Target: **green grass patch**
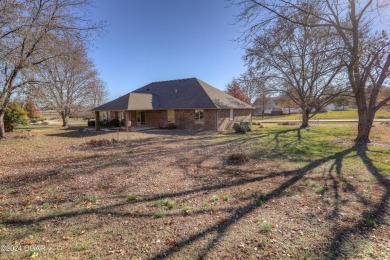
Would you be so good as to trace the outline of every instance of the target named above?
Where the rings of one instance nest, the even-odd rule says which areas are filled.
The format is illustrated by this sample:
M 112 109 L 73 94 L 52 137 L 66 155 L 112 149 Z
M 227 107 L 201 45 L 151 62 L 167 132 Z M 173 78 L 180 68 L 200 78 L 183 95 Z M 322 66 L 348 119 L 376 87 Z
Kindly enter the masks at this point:
M 181 207 L 182 212 L 185 214 L 189 214 L 189 212 L 191 208 L 191 207 L 186 204 L 182 204 Z
M 83 242 L 80 244 L 76 245 L 75 250 L 78 251 L 83 251 L 88 249 L 90 245 L 88 242 Z
M 85 202 L 96 203 L 99 198 L 97 195 L 92 195 L 84 197 L 84 200 Z
M 160 211 L 156 211 L 158 212 L 155 212 L 154 216 L 157 218 L 162 218 L 164 216 L 164 212 Z
M 358 114 L 357 109 L 350 109 L 352 110 L 336 111 L 330 111 L 316 114 L 311 120 L 320 119 L 358 119 Z M 266 116 L 263 118 L 260 116 L 255 116 L 254 115 L 253 120 L 301 120 L 303 115 L 299 114 L 289 114 L 291 115 L 271 116 Z M 390 112 L 386 111 L 386 109 L 381 109 L 376 113 L 375 118 L 376 119 L 389 119 L 390 117 Z
M 174 201 L 167 199 L 161 199 L 156 201 L 152 204 L 156 207 L 161 206 L 165 206 L 169 209 L 173 209 L 177 207 L 177 203 Z
M 216 202 L 217 201 L 220 199 L 218 195 L 212 195 L 212 201 Z
M 260 227 L 262 231 L 271 232 L 273 228 L 272 224 L 268 222 L 263 222 Z
M 139 195 L 133 194 L 131 194 L 127 196 L 127 200 L 130 201 L 136 200 L 138 196 Z
M 161 205 L 165 205 L 169 202 L 168 201 L 167 199 L 161 199 L 156 201 L 152 204 L 156 207 L 161 206 Z

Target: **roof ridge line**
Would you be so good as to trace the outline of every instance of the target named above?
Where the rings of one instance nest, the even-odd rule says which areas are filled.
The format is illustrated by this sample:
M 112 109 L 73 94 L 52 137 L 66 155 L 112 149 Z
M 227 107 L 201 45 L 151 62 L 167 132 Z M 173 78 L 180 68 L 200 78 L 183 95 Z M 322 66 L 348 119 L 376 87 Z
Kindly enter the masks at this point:
M 157 81 L 149 83 L 150 84 L 163 83 L 167 82 L 180 81 L 188 80 L 197 79 L 196 77 L 192 77 L 190 78 L 177 79 L 173 80 Z

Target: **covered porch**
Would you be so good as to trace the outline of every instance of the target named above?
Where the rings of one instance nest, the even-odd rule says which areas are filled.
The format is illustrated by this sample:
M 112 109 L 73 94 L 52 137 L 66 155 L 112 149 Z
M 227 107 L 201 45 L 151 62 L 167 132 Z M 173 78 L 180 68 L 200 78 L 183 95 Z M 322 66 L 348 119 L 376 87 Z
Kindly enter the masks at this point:
M 95 111 L 95 128 L 98 132 L 102 127 L 106 127 L 117 128 L 123 130 L 130 131 L 134 130 L 135 126 L 138 129 L 155 127 L 156 126 L 146 124 L 146 111 Z

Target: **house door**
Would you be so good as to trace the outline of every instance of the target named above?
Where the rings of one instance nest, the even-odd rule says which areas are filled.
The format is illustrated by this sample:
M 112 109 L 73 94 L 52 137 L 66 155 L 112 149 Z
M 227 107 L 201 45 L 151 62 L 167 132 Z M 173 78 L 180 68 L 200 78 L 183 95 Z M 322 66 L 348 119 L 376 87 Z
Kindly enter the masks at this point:
M 145 112 L 143 111 L 137 111 L 137 125 L 145 125 Z

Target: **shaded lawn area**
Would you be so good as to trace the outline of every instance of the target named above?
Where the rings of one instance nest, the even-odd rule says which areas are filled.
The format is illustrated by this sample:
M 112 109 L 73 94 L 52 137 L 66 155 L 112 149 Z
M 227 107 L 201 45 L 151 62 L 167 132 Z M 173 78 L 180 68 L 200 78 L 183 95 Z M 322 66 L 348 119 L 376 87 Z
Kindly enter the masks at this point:
M 267 125 L 246 135 L 231 133 L 194 133 L 179 131 L 159 131 L 143 133 L 103 133 L 98 135 L 74 130 L 52 129 L 35 130 L 32 138 L 23 137 L 21 133 L 16 133 L 7 140 L 0 142 L 0 240 L 2 245 L 21 245 L 22 252 L 0 252 L 0 259 L 36 257 L 44 259 L 81 258 L 128 259 L 132 257 L 150 258 L 191 259 L 208 258 L 213 259 L 302 258 L 372 258 L 383 259 L 390 257 L 390 126 L 380 125 L 373 128 L 372 144 L 367 151 L 352 146 L 355 124 L 326 124 L 302 130 L 294 126 Z M 226 158 L 233 153 L 244 153 L 250 157 L 250 161 L 242 165 L 227 165 Z M 45 245 L 44 250 L 33 250 L 33 245 Z M 91 140 L 113 139 L 117 140 L 91 143 Z

